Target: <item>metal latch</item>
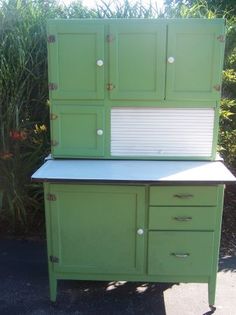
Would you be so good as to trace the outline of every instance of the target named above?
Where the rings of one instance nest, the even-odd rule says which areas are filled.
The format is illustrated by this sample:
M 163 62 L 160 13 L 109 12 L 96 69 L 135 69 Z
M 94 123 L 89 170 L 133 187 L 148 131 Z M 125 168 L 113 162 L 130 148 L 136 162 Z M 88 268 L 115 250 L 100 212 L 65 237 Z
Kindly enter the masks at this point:
M 108 83 L 107 86 L 107 90 L 110 91 L 114 89 L 115 87 L 116 86 L 111 83 Z

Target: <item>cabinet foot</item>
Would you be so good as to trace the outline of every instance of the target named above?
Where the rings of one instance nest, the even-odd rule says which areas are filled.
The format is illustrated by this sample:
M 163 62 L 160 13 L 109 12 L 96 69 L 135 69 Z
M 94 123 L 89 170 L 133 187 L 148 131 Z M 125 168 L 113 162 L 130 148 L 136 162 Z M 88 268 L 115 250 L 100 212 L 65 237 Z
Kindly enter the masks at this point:
M 211 279 L 210 280 L 208 284 L 208 298 L 209 306 L 211 310 L 216 309 L 214 305 L 215 304 L 215 300 L 216 286 L 216 277 L 215 277 Z
M 56 301 L 57 293 L 57 280 L 54 276 L 50 276 L 49 280 L 50 290 L 50 299 L 53 303 L 54 302 Z

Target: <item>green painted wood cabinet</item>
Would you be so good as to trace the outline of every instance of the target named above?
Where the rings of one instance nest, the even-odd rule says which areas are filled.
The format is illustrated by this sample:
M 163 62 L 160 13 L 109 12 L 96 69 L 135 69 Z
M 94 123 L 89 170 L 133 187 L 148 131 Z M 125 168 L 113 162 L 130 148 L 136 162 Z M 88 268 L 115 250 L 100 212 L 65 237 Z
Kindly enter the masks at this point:
M 105 184 L 92 182 L 87 184 L 71 183 L 58 183 L 44 183 L 45 194 L 49 271 L 51 300 L 55 302 L 57 289 L 57 281 L 61 279 L 143 281 L 156 282 L 203 282 L 208 283 L 209 293 L 209 304 L 214 305 L 222 209 L 224 186 L 220 185 L 160 186 L 139 183 Z
M 52 146 L 53 157 L 66 158 L 78 158 L 91 157 L 111 159 L 133 158 L 146 159 L 191 159 L 214 160 L 218 129 L 219 107 L 224 46 L 224 19 L 208 20 L 203 19 L 161 20 L 142 19 L 92 20 L 58 20 L 48 21 L 48 53 Z M 90 118 L 81 115 L 86 107 L 90 113 Z M 129 110 L 137 110 L 132 115 L 134 121 L 130 122 Z M 122 116 L 123 125 L 118 125 L 119 115 Z M 197 115 L 200 110 L 205 110 L 206 114 Z M 175 136 L 169 135 L 171 125 Z M 139 110 L 142 110 L 142 120 L 139 119 Z M 98 119 L 91 121 L 92 115 Z M 139 142 L 133 142 L 134 136 Z M 182 121 L 177 119 L 181 115 Z M 73 110 L 75 115 L 70 115 Z M 123 117 L 128 117 L 126 122 Z

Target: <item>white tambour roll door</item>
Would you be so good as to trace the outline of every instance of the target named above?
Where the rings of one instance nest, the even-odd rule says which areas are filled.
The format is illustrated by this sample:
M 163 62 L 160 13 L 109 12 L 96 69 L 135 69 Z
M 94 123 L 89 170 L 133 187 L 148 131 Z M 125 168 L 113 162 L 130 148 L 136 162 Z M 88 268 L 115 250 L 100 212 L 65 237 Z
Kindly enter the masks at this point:
M 179 108 L 175 109 L 171 108 L 134 108 L 115 107 L 111 109 L 111 156 L 138 156 L 143 157 L 147 156 L 151 157 L 160 156 L 180 157 L 184 156 L 205 157 L 210 157 L 212 154 L 212 149 L 214 122 L 214 114 L 215 112 L 213 108 Z

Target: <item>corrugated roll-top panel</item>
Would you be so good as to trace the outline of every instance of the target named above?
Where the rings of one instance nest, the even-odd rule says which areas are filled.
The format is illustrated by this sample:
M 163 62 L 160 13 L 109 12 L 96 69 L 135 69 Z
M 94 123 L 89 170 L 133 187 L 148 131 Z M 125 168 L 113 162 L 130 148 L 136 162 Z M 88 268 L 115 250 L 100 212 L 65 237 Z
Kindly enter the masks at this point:
M 142 157 L 146 156 L 151 157 L 160 156 L 180 157 L 184 156 L 205 157 L 210 157 L 212 154 L 212 149 L 214 122 L 214 117 L 215 111 L 211 108 L 192 109 L 180 108 L 176 109 L 170 108 L 166 109 L 162 108 L 131 108 L 115 107 L 111 109 L 111 156 L 138 156 Z

